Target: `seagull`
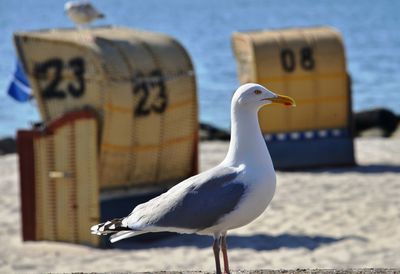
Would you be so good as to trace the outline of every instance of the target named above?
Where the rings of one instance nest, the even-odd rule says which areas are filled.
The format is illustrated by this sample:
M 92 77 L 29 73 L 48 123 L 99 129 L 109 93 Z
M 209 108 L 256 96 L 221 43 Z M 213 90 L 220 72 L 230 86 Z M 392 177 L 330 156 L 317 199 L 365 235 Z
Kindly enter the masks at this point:
M 78 27 L 78 28 L 82 28 L 84 25 L 88 25 L 91 22 L 96 19 L 105 18 L 104 14 L 100 13 L 90 2 L 84 1 L 70 1 L 64 4 L 64 10 L 68 16 Z
M 112 234 L 109 241 L 113 242 L 145 233 L 166 231 L 181 233 L 192 233 L 214 236 L 213 249 L 217 274 L 221 274 L 220 257 L 220 251 L 222 251 L 224 266 L 224 273 L 230 273 L 228 259 L 226 237 L 228 231 L 248 224 L 262 214 L 274 196 L 276 181 L 276 176 L 272 161 L 258 123 L 258 111 L 263 105 L 280 104 L 288 106 L 295 106 L 295 101 L 290 97 L 276 94 L 259 84 L 248 83 L 239 87 L 233 95 L 231 103 L 231 138 L 229 147 L 226 157 L 220 164 L 204 172 L 184 180 L 159 196 L 135 207 L 127 217 L 112 220 L 91 227 L 92 234 L 103 235 Z

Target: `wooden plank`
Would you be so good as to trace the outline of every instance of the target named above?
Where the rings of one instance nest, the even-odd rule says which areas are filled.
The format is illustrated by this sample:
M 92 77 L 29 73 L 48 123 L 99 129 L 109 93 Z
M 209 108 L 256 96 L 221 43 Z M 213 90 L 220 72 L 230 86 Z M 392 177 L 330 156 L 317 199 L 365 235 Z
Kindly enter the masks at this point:
M 69 144 L 70 131 L 70 127 L 67 126 L 56 129 L 54 137 L 54 145 L 55 155 L 54 159 L 55 163 L 55 168 L 52 172 L 59 172 L 66 175 L 55 178 L 56 192 L 56 205 L 57 239 L 58 240 L 70 242 L 74 242 L 73 227 L 75 225 L 72 216 L 70 205 L 74 201 L 71 201 L 71 189 L 72 179 L 66 174 L 72 174 L 72 171 L 69 162 L 71 155 Z
M 75 133 L 74 137 L 76 146 L 75 147 L 75 168 L 77 192 L 76 202 L 77 202 L 77 223 L 78 242 L 97 246 L 100 238 L 90 233 L 90 227 L 100 221 L 99 206 L 99 189 L 97 161 L 98 157 L 97 156 L 97 125 L 95 120 L 84 119 L 76 122 L 75 125 Z
M 20 185 L 21 212 L 22 222 L 22 237 L 24 241 L 36 240 L 36 223 L 35 212 L 36 208 L 35 195 L 35 181 L 34 158 L 33 139 L 35 132 L 31 130 L 21 130 L 17 132 L 17 147 L 19 159 Z

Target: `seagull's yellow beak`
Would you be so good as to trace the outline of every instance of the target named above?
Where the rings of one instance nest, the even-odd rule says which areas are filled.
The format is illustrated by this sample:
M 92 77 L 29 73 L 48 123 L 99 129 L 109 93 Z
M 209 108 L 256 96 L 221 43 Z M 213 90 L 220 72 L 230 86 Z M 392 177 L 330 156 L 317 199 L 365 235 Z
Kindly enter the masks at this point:
M 265 99 L 270 101 L 274 104 L 282 104 L 286 106 L 295 107 L 296 105 L 295 101 L 291 97 L 277 94 L 277 97 L 275 98 L 271 98 Z

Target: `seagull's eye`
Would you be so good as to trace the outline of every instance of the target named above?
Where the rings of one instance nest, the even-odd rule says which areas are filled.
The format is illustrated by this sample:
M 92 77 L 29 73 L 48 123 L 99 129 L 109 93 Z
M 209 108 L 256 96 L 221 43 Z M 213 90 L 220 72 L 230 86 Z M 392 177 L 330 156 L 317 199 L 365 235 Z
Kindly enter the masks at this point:
M 263 92 L 259 90 L 255 90 L 254 93 L 258 95 L 262 93 Z

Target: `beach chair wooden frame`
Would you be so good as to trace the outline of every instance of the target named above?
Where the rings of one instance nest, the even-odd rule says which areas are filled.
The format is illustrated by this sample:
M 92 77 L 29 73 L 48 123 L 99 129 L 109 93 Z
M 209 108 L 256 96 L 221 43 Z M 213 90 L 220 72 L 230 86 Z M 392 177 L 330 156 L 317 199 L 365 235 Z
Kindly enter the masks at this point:
M 344 165 L 351 165 L 355 164 L 354 154 L 351 101 L 351 85 L 350 78 L 347 72 L 344 46 L 342 37 L 338 31 L 330 27 L 313 27 L 309 28 L 294 28 L 239 32 L 234 33 L 232 37 L 232 44 L 238 67 L 238 76 L 241 83 L 252 82 L 260 83 L 273 91 L 293 97 L 296 101 L 297 106 L 289 111 L 284 109 L 272 106 L 261 108 L 259 115 L 260 125 L 270 151 L 275 167 L 279 169 L 293 169 L 309 167 Z
M 18 131 L 17 140 L 19 158 L 22 219 L 22 232 L 24 240 L 44 240 L 63 241 L 93 245 L 99 245 L 99 239 L 90 234 L 89 228 L 100 220 L 99 201 L 98 156 L 98 117 L 93 111 L 80 111 L 67 114 L 47 124 L 43 127 L 39 127 L 32 130 L 24 130 Z

